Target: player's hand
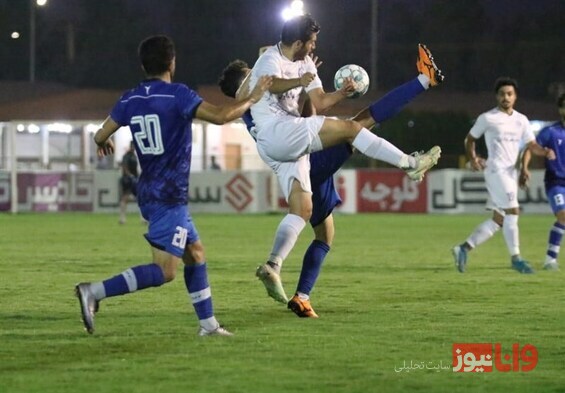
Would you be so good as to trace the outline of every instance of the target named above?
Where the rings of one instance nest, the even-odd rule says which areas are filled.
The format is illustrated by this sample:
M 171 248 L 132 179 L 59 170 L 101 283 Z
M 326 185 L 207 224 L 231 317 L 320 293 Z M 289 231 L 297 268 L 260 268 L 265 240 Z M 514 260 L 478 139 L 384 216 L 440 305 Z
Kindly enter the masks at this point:
M 249 96 L 254 103 L 259 101 L 262 97 L 265 92 L 266 91 L 270 88 L 273 82 L 273 77 L 271 76 L 264 75 L 259 78 L 259 79 L 254 88 L 251 92 Z
M 318 56 L 316 56 L 312 54 L 310 54 L 311 57 L 317 69 L 318 68 L 323 64 L 323 62 L 319 60 Z
M 306 72 L 299 78 L 300 82 L 300 86 L 305 87 L 306 87 L 315 79 L 316 75 L 312 73 L 308 72 Z
M 556 158 L 555 152 L 551 149 L 549 148 L 545 148 L 546 154 L 545 153 L 545 158 L 549 160 L 555 160 Z
M 531 176 L 529 171 L 526 169 L 522 169 L 519 178 L 519 184 L 520 188 L 524 189 L 528 189 L 529 187 L 530 176 Z
M 484 170 L 486 166 L 486 162 L 485 161 L 482 157 L 476 156 L 468 162 L 471 170 L 474 171 L 480 171 Z
M 98 157 L 102 157 L 114 154 L 114 150 L 115 151 L 113 142 L 111 139 L 107 139 L 105 142 L 97 147 L 97 153 Z
M 344 78 L 344 82 L 340 89 L 338 90 L 343 96 L 347 97 L 356 92 L 357 83 L 350 77 L 346 77 L 348 78 Z

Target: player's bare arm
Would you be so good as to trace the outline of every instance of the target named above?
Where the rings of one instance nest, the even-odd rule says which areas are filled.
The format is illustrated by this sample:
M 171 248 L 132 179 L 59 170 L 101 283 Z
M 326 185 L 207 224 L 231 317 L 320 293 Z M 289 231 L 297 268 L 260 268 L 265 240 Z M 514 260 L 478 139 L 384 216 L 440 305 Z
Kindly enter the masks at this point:
M 269 92 L 273 94 L 281 94 L 289 90 L 299 87 L 307 87 L 314 79 L 316 75 L 310 72 L 306 72 L 299 78 L 286 79 L 282 78 L 274 78 L 272 86 L 269 88 Z
M 220 125 L 234 120 L 240 117 L 255 103 L 260 100 L 264 93 L 268 90 L 272 83 L 273 78 L 270 76 L 262 76 L 257 83 L 251 93 L 244 98 L 223 106 L 219 106 L 203 101 L 198 107 L 195 118 L 207 121 L 211 123 Z
M 94 140 L 97 145 L 97 155 L 101 157 L 113 154 L 114 152 L 114 146 L 113 141 L 109 138 L 121 127 L 112 118 L 108 116 L 103 123 L 100 129 L 96 132 L 94 136 Z
M 529 171 L 529 164 L 531 160 L 532 155 L 529 149 L 525 149 L 521 159 L 521 166 L 519 180 L 519 187 L 526 189 L 529 187 L 529 182 L 531 175 Z
M 537 156 L 543 157 L 549 160 L 555 160 L 556 156 L 555 157 L 555 153 L 552 149 L 548 148 L 545 148 L 541 146 L 534 140 L 533 140 L 526 145 L 528 150 L 533 154 Z
M 476 155 L 476 139 L 471 135 L 469 133 L 465 139 L 465 147 L 466 155 L 469 161 L 470 166 L 473 171 L 481 171 L 485 168 L 485 164 L 484 159 Z
M 327 93 L 321 88 L 317 88 L 312 90 L 308 93 L 313 104 L 316 109 L 318 113 L 323 113 L 337 104 L 347 97 L 350 94 L 355 92 L 355 82 L 350 78 L 346 78 L 346 80 L 341 88 L 331 93 Z

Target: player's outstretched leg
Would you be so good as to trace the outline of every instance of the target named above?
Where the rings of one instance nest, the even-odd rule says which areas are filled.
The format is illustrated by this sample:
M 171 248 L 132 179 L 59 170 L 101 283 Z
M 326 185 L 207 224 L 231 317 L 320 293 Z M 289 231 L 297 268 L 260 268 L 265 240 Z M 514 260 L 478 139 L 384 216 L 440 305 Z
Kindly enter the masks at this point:
M 90 288 L 90 283 L 81 283 L 75 286 L 75 294 L 78 298 L 81 309 L 81 314 L 83 323 L 86 331 L 91 335 L 94 331 L 94 315 L 98 310 L 99 304 Z
M 256 271 L 256 275 L 263 284 L 267 291 L 268 295 L 276 301 L 286 304 L 288 300 L 281 282 L 280 276 L 268 263 L 264 263 L 266 264 L 257 267 Z
M 444 80 L 444 76 L 441 71 L 437 66 L 434 61 L 434 59 L 429 49 L 423 44 L 418 44 L 418 56 L 416 64 L 417 66 L 418 72 L 427 76 L 430 80 L 430 86 L 435 86 L 439 84 Z
M 422 154 L 418 153 L 412 153 L 416 160 L 416 167 L 407 169 L 406 170 L 407 175 L 414 181 L 419 181 L 423 180 L 425 173 L 434 166 L 436 165 L 441 155 L 441 148 L 438 146 L 434 146 L 427 152 Z

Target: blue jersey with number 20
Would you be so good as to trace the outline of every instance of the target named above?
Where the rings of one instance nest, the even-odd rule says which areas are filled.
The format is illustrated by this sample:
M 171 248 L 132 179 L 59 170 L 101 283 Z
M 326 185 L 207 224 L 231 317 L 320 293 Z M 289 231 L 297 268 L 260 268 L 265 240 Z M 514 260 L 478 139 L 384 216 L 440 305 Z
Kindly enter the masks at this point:
M 125 93 L 115 105 L 110 116 L 118 125 L 130 127 L 141 169 L 141 173 L 137 188 L 138 193 L 137 198 L 140 206 L 153 203 L 175 205 L 187 203 L 192 144 L 192 123 L 196 110 L 203 100 L 199 95 L 184 84 L 168 83 L 158 79 L 150 79 L 142 82 L 135 88 Z

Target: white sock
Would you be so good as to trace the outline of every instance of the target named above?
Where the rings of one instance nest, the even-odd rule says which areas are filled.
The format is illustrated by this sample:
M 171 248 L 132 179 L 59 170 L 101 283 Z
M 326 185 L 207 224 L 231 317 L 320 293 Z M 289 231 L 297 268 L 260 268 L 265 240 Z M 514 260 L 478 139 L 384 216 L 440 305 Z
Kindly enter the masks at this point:
M 212 331 L 216 330 L 219 326 L 219 322 L 216 320 L 215 316 L 213 316 L 206 319 L 199 320 L 199 323 L 201 327 L 208 331 Z
M 518 215 L 514 214 L 507 214 L 504 216 L 503 227 L 503 233 L 506 243 L 509 252 L 511 256 L 520 255 L 519 244 Z
M 473 248 L 483 243 L 492 237 L 501 227 L 493 220 L 489 219 L 478 226 L 469 237 L 466 241 L 469 245 Z
M 270 256 L 269 261 L 279 266 L 280 267 L 296 243 L 298 236 L 304 228 L 306 224 L 305 220 L 300 217 L 300 216 L 292 214 L 287 214 L 280 223 L 277 229 L 275 236 L 273 248 Z
M 430 79 L 427 75 L 421 74 L 419 74 L 417 78 L 423 87 L 427 90 L 430 86 Z
M 91 283 L 90 288 L 96 300 L 101 300 L 105 298 L 106 298 L 106 293 L 105 288 L 102 282 L 93 282 L 95 283 Z
M 365 155 L 401 168 L 413 168 L 416 166 L 414 157 L 407 155 L 395 146 L 386 140 L 377 136 L 364 127 L 357 135 L 352 144 L 355 148 Z

